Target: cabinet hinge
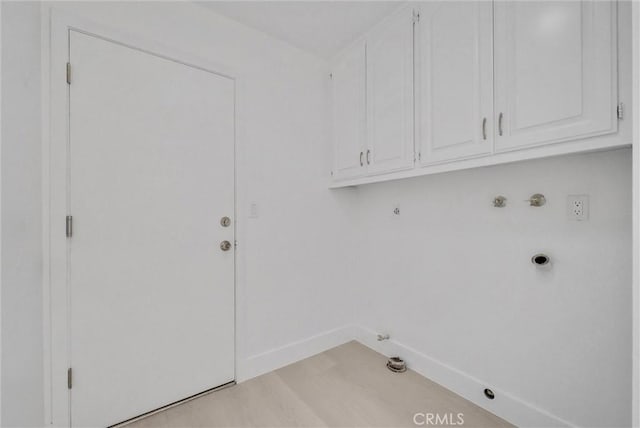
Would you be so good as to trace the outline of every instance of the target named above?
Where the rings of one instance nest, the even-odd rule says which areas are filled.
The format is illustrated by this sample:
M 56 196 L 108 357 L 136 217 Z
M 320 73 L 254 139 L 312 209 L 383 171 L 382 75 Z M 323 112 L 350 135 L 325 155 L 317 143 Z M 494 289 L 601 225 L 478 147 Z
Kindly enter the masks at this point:
M 419 22 L 420 18 L 420 13 L 414 10 L 413 13 L 413 23 L 415 23 Z
M 65 225 L 66 223 L 66 236 L 67 238 L 71 238 L 72 237 L 73 229 L 73 218 L 71 215 L 67 215 L 66 218 Z
M 68 368 L 67 373 L 67 383 L 68 389 L 72 389 L 72 368 Z
M 624 105 L 623 103 L 619 103 L 616 109 L 617 117 L 618 119 L 622 120 L 624 117 Z
M 71 64 L 68 62 L 66 65 L 66 78 L 67 84 L 71 84 Z

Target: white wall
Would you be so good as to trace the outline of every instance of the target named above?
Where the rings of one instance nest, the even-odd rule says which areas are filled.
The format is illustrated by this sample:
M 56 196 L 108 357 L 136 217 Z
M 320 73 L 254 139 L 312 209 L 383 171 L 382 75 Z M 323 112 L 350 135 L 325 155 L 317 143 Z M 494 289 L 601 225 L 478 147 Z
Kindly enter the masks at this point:
M 2 216 L 2 298 L 2 329 L 1 333 L 2 345 L 2 426 L 41 426 L 43 419 L 43 353 L 42 307 L 41 194 L 40 71 L 40 7 L 38 3 L 24 3 L 2 2 L 2 166 Z
M 358 196 L 361 204 L 363 277 L 360 292 L 358 324 L 373 331 L 390 333 L 395 342 L 460 371 L 494 389 L 505 392 L 532 406 L 579 426 L 629 426 L 631 421 L 631 149 L 603 153 L 578 155 L 457 172 L 360 187 Z M 590 198 L 590 219 L 584 223 L 567 220 L 566 197 L 570 194 L 588 194 Z M 541 252 L 551 255 L 553 264 L 551 270 L 537 270 L 530 261 L 532 255 Z M 537 209 L 522 201 L 538 192 L 547 196 L 548 204 Z M 490 202 L 495 195 L 507 196 L 507 208 L 494 208 Z M 398 216 L 391 213 L 398 202 L 402 213 Z
M 526 162 L 332 191 L 328 190 L 327 64 L 298 50 L 195 5 L 167 3 L 60 3 L 44 6 L 60 8 L 236 69 L 244 79 L 239 157 L 241 184 L 238 223 L 242 229 L 239 253 L 242 268 L 238 290 L 239 378 L 243 379 L 348 337 L 352 321 L 370 330 L 391 333 L 393 340 L 566 420 L 581 425 L 628 425 L 630 414 L 631 254 L 630 154 L 628 150 Z M 2 399 L 2 425 L 40 426 L 43 419 L 41 240 L 40 48 L 40 18 L 37 4 L 2 4 Z M 568 193 L 588 193 L 591 198 L 591 219 L 585 223 L 569 223 L 564 215 L 564 199 Z M 553 270 L 538 273 L 529 262 L 531 254 L 544 250 L 554 257 Z M 536 191 L 546 194 L 549 204 L 541 209 L 529 208 L 521 201 Z M 493 209 L 489 201 L 498 193 L 509 197 L 507 209 Z M 259 218 L 248 219 L 248 205 L 258 203 Z M 400 204 L 401 216 L 391 214 L 396 203 Z M 360 310 L 355 317 L 353 302 Z
M 349 249 L 350 242 L 344 242 L 354 202 L 347 192 L 333 192 L 327 189 L 327 172 L 330 168 L 327 149 L 328 70 L 325 62 L 272 38 L 231 21 L 197 5 L 185 3 L 87 3 L 49 3 L 42 8 L 46 17 L 51 7 L 67 11 L 124 32 L 131 33 L 235 70 L 241 79 L 241 134 L 239 138 L 239 192 L 237 225 L 241 228 L 239 247 L 240 273 L 238 287 L 238 378 L 245 378 L 285 363 L 315 348 L 346 340 L 341 328 L 353 321 L 353 310 L 348 290 L 348 261 L 336 247 Z M 41 424 L 43 411 L 41 264 L 41 162 L 39 78 L 40 40 L 38 5 L 12 4 L 3 6 L 3 63 L 12 63 L 11 74 L 3 75 L 3 114 L 3 123 L 14 123 L 3 136 L 3 267 L 3 336 L 3 426 Z M 297 348 L 298 355 L 282 348 L 313 337 L 317 339 Z M 248 204 L 257 202 L 260 217 L 248 220 Z
M 632 66 L 633 120 L 633 239 L 633 318 L 632 322 L 633 342 L 632 354 L 633 364 L 632 376 L 633 400 L 632 426 L 640 426 L 640 293 L 640 150 L 640 69 L 640 4 L 633 2 L 631 11 L 632 29 Z

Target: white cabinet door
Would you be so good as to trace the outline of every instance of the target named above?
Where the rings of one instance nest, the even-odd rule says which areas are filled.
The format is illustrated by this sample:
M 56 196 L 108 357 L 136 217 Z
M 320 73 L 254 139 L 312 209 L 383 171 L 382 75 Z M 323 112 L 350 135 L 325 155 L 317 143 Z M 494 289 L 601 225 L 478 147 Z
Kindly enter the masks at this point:
M 333 180 L 356 177 L 365 174 L 366 170 L 364 165 L 365 151 L 365 49 L 364 42 L 354 45 L 341 59 L 332 70 L 333 142 Z
M 421 164 L 429 164 L 491 153 L 493 136 L 492 128 L 493 116 L 493 57 L 492 51 L 493 15 L 492 2 L 447 2 L 425 3 L 420 10 L 420 21 L 417 27 L 416 50 L 419 92 L 417 108 L 420 160 Z
M 367 39 L 366 55 L 367 61 L 367 152 L 365 157 L 369 173 L 374 174 L 412 168 L 414 163 L 413 98 L 413 9 L 405 7 L 377 27 Z
M 495 3 L 495 97 L 496 150 L 503 151 L 528 146 L 540 145 L 615 132 L 617 128 L 616 108 L 617 100 L 616 4 L 608 1 L 519 1 Z

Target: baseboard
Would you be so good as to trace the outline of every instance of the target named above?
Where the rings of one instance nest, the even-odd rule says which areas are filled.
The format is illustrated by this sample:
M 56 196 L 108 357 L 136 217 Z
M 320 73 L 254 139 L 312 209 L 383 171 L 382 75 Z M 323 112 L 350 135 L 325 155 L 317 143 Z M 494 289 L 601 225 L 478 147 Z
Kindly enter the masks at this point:
M 356 340 L 374 350 L 388 356 L 392 354 L 400 356 L 406 361 L 409 368 L 496 415 L 520 427 L 573 427 L 574 425 L 510 394 L 491 386 L 496 398 L 488 401 L 483 392 L 488 385 L 483 381 L 434 359 L 412 348 L 399 343 L 393 340 L 378 342 L 376 332 L 360 326 L 355 326 L 351 329 L 355 335 Z
M 237 382 L 242 382 L 312 356 L 350 341 L 355 340 L 380 353 L 388 356 L 392 354 L 401 356 L 412 370 L 450 390 L 468 400 L 498 416 L 520 427 L 575 427 L 571 423 L 493 386 L 490 386 L 497 398 L 489 401 L 482 392 L 489 385 L 485 382 L 428 356 L 410 347 L 393 340 L 378 342 L 376 338 L 377 333 L 362 326 L 344 326 L 252 356 L 238 363 Z
M 250 357 L 244 360 L 238 361 L 236 380 L 239 383 L 269 372 L 317 354 L 355 339 L 355 334 L 352 326 L 345 326 L 318 334 L 309 338 L 294 342 L 285 345 Z

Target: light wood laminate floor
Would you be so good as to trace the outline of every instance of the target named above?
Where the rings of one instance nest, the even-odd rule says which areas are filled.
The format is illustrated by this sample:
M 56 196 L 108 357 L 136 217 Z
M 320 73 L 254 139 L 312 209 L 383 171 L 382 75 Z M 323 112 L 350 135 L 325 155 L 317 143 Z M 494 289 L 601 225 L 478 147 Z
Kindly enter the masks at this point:
M 161 427 L 376 427 L 415 427 L 413 417 L 416 412 L 439 414 L 463 414 L 464 427 L 504 427 L 512 425 L 435 383 L 410 370 L 401 374 L 392 373 L 385 367 L 386 357 L 357 342 L 350 342 L 338 347 L 242 383 L 198 398 L 131 423 L 126 428 Z

